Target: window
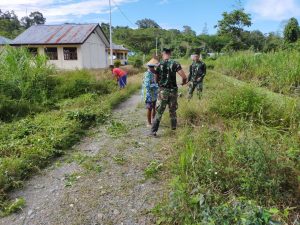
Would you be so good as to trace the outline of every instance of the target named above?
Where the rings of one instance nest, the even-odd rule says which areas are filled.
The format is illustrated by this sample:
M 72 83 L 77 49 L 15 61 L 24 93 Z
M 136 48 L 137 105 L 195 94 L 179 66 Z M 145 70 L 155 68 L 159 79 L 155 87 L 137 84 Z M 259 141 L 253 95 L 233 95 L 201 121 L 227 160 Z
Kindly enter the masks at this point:
M 75 47 L 65 47 L 64 49 L 63 47 L 64 59 L 65 60 L 76 60 L 78 59 L 77 54 L 77 48 Z
M 28 47 L 28 51 L 34 56 L 37 56 L 38 54 L 38 49 L 36 48 L 30 47 L 29 49 Z
M 117 53 L 117 59 L 123 59 L 123 53 Z
M 49 47 L 50 48 L 45 48 L 45 52 L 46 56 L 50 59 L 48 60 L 58 60 L 58 57 L 57 48 Z

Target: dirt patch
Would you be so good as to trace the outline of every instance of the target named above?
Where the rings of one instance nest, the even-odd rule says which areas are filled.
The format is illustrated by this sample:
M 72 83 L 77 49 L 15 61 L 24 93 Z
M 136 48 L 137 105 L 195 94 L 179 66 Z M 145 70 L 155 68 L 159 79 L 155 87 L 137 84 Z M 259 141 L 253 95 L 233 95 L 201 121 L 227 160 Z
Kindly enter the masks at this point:
M 155 224 L 155 219 L 151 213 L 151 209 L 158 203 L 166 192 L 166 173 L 164 166 L 171 153 L 167 151 L 168 142 L 167 138 L 153 138 L 149 136 L 149 130 L 146 126 L 145 110 L 140 103 L 140 96 L 136 94 L 116 108 L 111 119 L 115 122 L 113 128 L 111 123 L 91 130 L 90 135 L 86 137 L 77 145 L 73 147 L 72 154 L 59 161 L 27 182 L 23 189 L 13 193 L 11 197 L 18 197 L 23 196 L 26 200 L 26 206 L 22 212 L 0 219 L 0 225 L 41 224 L 51 224 L 55 225 L 64 224 L 100 224 L 106 225 L 115 224 L 134 225 Z M 154 161 L 163 166 L 155 178 L 145 178 L 145 169 Z M 120 132 L 108 132 L 109 129 L 120 129 Z M 164 132 L 162 127 L 160 133 Z

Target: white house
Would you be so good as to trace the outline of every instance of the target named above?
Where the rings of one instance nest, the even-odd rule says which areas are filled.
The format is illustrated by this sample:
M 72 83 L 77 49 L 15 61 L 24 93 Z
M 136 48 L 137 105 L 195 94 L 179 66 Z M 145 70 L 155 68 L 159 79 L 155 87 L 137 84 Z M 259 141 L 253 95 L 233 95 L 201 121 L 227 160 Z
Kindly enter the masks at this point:
M 129 49 L 126 48 L 122 45 L 118 45 L 113 43 L 112 45 L 113 55 L 113 61 L 118 60 L 120 61 L 122 65 L 127 65 L 128 63 L 128 55 Z M 110 48 L 108 48 L 106 49 L 108 56 L 109 60 L 110 58 Z
M 106 50 L 109 46 L 109 42 L 107 38 L 99 25 L 100 24 L 65 24 L 61 25 L 40 25 L 32 26 L 25 31 L 12 41 L 11 46 L 26 46 L 32 54 L 45 54 L 48 56 L 50 63 L 61 69 L 83 69 L 81 68 L 93 69 L 104 68 L 108 66 L 107 61 L 107 55 Z

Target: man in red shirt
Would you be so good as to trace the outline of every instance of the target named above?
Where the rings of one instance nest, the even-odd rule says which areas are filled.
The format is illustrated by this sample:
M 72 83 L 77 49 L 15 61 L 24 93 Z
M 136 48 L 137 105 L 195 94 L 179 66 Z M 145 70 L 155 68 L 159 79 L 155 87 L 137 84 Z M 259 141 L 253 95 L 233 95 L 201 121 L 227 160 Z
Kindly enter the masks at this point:
M 127 72 L 117 67 L 116 69 L 114 66 L 115 65 L 110 65 L 110 70 L 111 68 L 112 73 L 116 78 L 118 82 L 119 86 L 121 89 L 126 87 L 127 81 Z

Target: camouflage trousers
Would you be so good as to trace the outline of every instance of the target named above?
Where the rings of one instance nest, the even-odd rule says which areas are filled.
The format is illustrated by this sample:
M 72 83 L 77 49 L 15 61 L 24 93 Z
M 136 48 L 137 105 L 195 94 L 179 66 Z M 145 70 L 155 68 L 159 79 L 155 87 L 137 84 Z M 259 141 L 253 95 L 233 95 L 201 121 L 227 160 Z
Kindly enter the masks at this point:
M 197 94 L 198 98 L 201 98 L 202 93 L 203 89 L 203 81 L 198 82 L 196 81 L 192 81 L 191 83 L 190 81 L 189 88 L 188 94 L 189 92 L 188 98 L 191 99 L 193 95 L 194 90 L 197 89 Z
M 178 97 L 178 93 L 177 89 L 173 89 L 161 88 L 159 91 L 158 103 L 156 115 L 154 122 L 152 126 L 152 132 L 157 132 L 158 128 L 159 128 L 159 124 L 162 118 L 164 111 L 168 105 L 171 122 L 171 125 L 172 129 L 176 129 L 177 123 L 177 116 L 176 111 L 178 107 L 177 99 Z

